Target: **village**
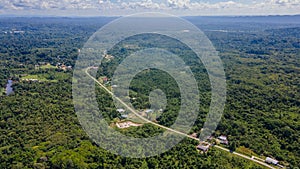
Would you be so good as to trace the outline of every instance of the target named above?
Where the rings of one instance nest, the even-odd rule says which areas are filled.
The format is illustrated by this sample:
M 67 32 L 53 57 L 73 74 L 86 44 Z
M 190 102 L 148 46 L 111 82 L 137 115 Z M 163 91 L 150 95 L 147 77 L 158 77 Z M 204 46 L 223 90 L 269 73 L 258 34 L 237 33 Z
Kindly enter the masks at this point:
M 120 121 L 118 122 L 116 122 L 116 126 L 121 129 L 123 129 L 131 127 L 138 127 L 143 125 L 144 124 L 140 123 L 134 121 L 139 121 L 135 116 L 135 115 L 128 113 L 124 109 L 120 108 L 116 110 L 118 111 L 116 112 L 120 113 L 120 118 L 119 116 Z M 147 109 L 140 111 L 139 114 L 149 119 L 151 113 L 154 113 L 154 110 L 150 109 Z M 150 119 L 153 121 L 155 121 L 156 120 Z
M 198 151 L 199 153 L 204 154 L 208 152 L 211 148 L 218 145 L 222 145 L 227 148 L 229 148 L 229 141 L 228 136 L 224 135 L 221 135 L 217 136 L 211 136 L 206 138 L 206 141 L 201 141 L 199 140 L 199 144 L 195 147 Z M 143 125 L 144 124 L 133 122 L 134 121 L 128 119 L 129 116 L 124 109 L 120 108 L 116 110 L 121 114 L 120 119 L 123 119 L 120 121 L 115 123 L 118 128 L 121 129 L 125 129 L 131 127 L 139 127 Z M 279 168 L 286 168 L 282 165 L 281 165 L 279 161 L 271 157 L 265 157 L 265 159 L 260 158 L 252 155 L 250 159 L 256 160 L 275 166 Z M 149 113 L 150 114 L 156 111 L 150 109 L 146 109 L 141 111 L 140 110 L 140 114 L 144 116 L 149 117 Z M 199 138 L 199 133 L 192 133 L 190 136 L 196 139 L 200 139 Z M 231 153 L 234 153 L 234 150 L 230 150 Z
M 54 66 L 49 63 L 43 62 L 39 62 L 39 63 L 35 65 L 35 70 L 39 71 L 39 70 L 56 69 L 59 71 L 63 71 L 63 72 L 67 71 L 71 71 L 72 70 L 72 66 L 68 66 L 62 63 L 58 63 Z M 45 74 L 20 74 L 20 80 L 24 82 L 46 82 L 44 81 L 53 82 L 57 82 L 57 80 L 55 79 L 48 79 Z

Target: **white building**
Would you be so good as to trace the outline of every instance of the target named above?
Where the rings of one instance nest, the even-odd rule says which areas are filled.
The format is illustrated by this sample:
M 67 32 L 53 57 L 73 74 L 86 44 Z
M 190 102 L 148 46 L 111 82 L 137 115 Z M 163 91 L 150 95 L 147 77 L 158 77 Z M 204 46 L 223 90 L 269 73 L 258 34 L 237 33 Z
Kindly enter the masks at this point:
M 153 110 L 151 109 L 147 109 L 145 112 L 148 114 L 149 113 L 153 113 Z
M 267 157 L 265 161 L 267 163 L 277 165 L 279 161 L 276 160 L 269 157 Z
M 219 136 L 218 139 L 219 140 L 221 144 L 225 144 L 228 145 L 228 140 L 226 136 L 222 135 L 223 136 Z
M 125 111 L 124 109 L 117 109 L 117 112 L 122 113 L 126 112 Z

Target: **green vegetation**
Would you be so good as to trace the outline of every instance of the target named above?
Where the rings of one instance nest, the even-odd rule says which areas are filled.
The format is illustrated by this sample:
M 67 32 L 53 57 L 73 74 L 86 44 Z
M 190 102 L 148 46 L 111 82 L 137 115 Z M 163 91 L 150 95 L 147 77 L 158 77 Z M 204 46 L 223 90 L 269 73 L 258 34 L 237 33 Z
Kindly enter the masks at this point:
M 196 149 L 197 141 L 186 138 L 170 150 L 158 156 L 141 159 L 124 158 L 110 153 L 93 143 L 81 127 L 74 110 L 72 95 L 72 70 L 65 71 L 52 66 L 60 63 L 74 67 L 79 48 L 83 46 L 84 42 L 100 27 L 113 18 L 72 19 L 64 18 L 49 18 L 45 19 L 35 18 L 0 18 L 0 25 L 0 50 L 0 93 L 3 93 L 8 78 L 12 78 L 15 82 L 13 86 L 14 94 L 8 96 L 0 95 L 0 168 L 171 168 L 264 168 L 256 164 L 227 152 L 212 148 L 205 154 L 198 153 Z M 300 68 L 300 45 L 300 25 L 294 25 L 284 25 L 239 23 L 237 27 L 229 23 L 203 24 L 207 35 L 219 52 L 224 63 L 228 88 L 227 100 L 224 115 L 214 136 L 227 135 L 229 139 L 229 148 L 249 156 L 272 157 L 276 158 L 280 163 L 292 168 L 298 167 L 300 162 Z M 149 34 L 131 38 L 119 44 L 108 53 L 115 57 L 104 63 L 98 73 L 98 77 L 106 76 L 111 77 L 116 67 L 126 56 L 140 49 L 158 46 L 177 54 L 189 65 L 199 84 L 200 100 L 199 115 L 191 132 L 200 132 L 208 112 L 210 100 L 210 83 L 205 69 L 202 64 L 187 47 L 174 40 Z M 172 125 L 177 116 L 180 100 L 178 88 L 170 76 L 158 70 L 152 69 L 138 74 L 131 83 L 130 90 L 131 101 L 135 108 L 140 109 L 150 108 L 148 96 L 151 91 L 158 88 L 165 92 L 168 99 L 167 107 L 164 111 L 156 120 L 161 124 L 168 126 Z M 108 122 L 116 121 L 120 116 L 112 102 L 112 98 L 97 86 L 96 91 L 99 108 Z M 141 127 L 131 127 L 123 130 L 117 129 L 124 134 L 133 137 L 150 137 L 164 131 L 150 124 L 145 124 Z M 1 32 L 17 28 L 26 32 L 23 34 L 5 34 Z M 231 32 L 221 32 L 211 31 L 226 28 Z M 40 82 L 26 82 L 25 79 L 36 79 Z M 143 43 L 136 44 L 139 38 L 144 40 Z M 35 65 L 42 65 L 39 69 L 35 69 Z M 197 20 L 192 20 L 198 25 Z
M 48 64 L 40 66 L 41 69 L 56 69 L 58 67 Z
M 66 80 L 64 79 L 68 78 L 68 74 L 67 76 L 66 73 L 61 72 L 57 72 L 49 70 L 50 71 L 37 72 L 33 72 L 37 74 L 33 74 L 22 76 L 21 76 L 20 80 L 23 81 L 33 81 L 33 82 L 37 80 L 37 82 L 59 82 L 59 80 Z
M 28 81 L 35 81 L 36 80 L 40 82 L 50 81 L 53 82 L 57 82 L 57 80 L 50 80 L 46 79 L 43 75 L 29 75 L 22 77 L 21 80 Z
M 0 96 L 4 95 L 5 93 L 5 89 L 4 88 L 0 88 Z
M 245 146 L 241 146 L 235 150 L 237 152 L 250 156 L 250 157 L 253 156 L 259 157 L 259 155 L 258 155 L 248 148 L 244 147 Z

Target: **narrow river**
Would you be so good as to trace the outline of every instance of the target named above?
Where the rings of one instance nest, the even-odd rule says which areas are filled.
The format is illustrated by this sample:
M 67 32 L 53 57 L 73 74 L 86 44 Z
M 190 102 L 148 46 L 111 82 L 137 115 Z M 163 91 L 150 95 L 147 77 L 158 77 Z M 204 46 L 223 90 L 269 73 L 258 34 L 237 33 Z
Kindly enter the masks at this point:
M 6 95 L 9 95 L 13 93 L 13 90 L 12 86 L 13 82 L 12 80 L 8 80 L 8 82 L 6 86 Z

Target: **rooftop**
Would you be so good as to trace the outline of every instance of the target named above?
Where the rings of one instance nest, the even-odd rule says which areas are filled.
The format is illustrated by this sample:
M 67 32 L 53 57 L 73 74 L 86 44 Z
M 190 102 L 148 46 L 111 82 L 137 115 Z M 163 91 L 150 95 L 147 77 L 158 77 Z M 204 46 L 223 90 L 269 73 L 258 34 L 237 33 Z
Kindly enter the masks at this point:
M 122 113 L 126 112 L 125 111 L 124 109 L 117 109 L 117 112 Z
M 148 109 L 144 112 L 148 113 L 152 113 L 154 111 L 150 109 Z
M 276 160 L 269 157 L 267 157 L 265 161 L 268 163 L 270 163 L 276 165 L 277 165 L 279 161 Z
M 227 137 L 223 135 L 221 136 L 219 136 L 218 139 L 225 141 L 227 141 Z
M 202 151 L 205 152 L 209 150 L 210 146 L 210 144 L 202 143 L 200 143 L 197 147 L 197 149 Z

